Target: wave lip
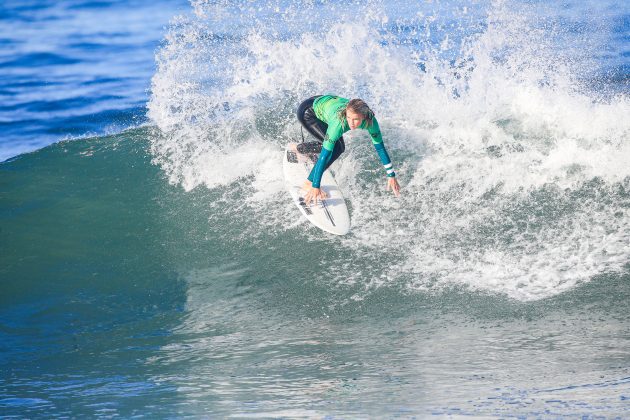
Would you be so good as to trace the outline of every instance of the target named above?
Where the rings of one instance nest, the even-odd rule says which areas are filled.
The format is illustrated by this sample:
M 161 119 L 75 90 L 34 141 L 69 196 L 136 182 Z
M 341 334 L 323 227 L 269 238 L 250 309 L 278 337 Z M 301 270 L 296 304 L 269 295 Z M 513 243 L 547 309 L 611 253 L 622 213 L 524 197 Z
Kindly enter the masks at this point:
M 441 10 L 439 5 L 404 6 L 399 12 L 387 2 L 359 9 L 353 15 L 333 14 L 334 3 L 303 11 L 290 7 L 284 12 L 262 3 L 263 13 L 238 2 L 229 7 L 195 2 L 193 14 L 176 19 L 157 55 L 158 70 L 153 77 L 149 116 L 159 129 L 151 144 L 155 163 L 161 166 L 171 181 L 189 190 L 202 186 L 213 189 L 232 188 L 238 183 L 246 184 L 242 192 L 252 206 L 271 205 L 284 195 L 280 173 L 274 170 L 284 143 L 301 137 L 294 115 L 299 100 L 317 93 L 335 93 L 350 97 L 363 97 L 375 110 L 406 194 L 397 202 L 380 191 L 381 175 L 375 168 L 374 157 L 362 133 L 348 134 L 350 151 L 333 168 L 352 207 L 353 235 L 340 241 L 361 263 L 351 263 L 335 278 L 342 282 L 366 281 L 381 286 L 402 283 L 412 291 L 463 286 L 526 301 L 562 294 L 600 274 L 624 271 L 630 254 L 625 244 L 630 238 L 628 206 L 630 105 L 626 90 L 620 94 L 617 86 L 588 86 L 584 82 L 605 73 L 608 63 L 599 54 L 611 37 L 609 21 L 578 13 L 579 4 L 569 11 L 547 6 L 542 14 L 532 6 L 498 2 Z M 324 21 L 318 28 L 298 25 L 312 13 Z M 218 22 L 227 15 L 235 28 L 230 37 Z M 390 265 L 366 250 L 396 255 Z M 277 208 L 268 220 L 297 217 Z M 587 33 L 590 40 L 577 49 L 574 42 Z M 269 15 L 264 26 L 251 16 Z M 240 9 L 241 18 L 231 13 Z

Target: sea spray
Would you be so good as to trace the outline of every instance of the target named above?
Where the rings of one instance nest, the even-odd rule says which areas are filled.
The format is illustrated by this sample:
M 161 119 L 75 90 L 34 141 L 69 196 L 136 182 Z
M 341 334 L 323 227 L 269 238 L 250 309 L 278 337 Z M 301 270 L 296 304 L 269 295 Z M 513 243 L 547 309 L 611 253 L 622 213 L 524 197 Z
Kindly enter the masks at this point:
M 352 256 L 340 268 L 331 262 L 322 266 L 322 277 L 339 284 L 354 282 L 413 290 L 463 286 L 526 300 L 543 298 L 569 289 L 601 273 L 620 270 L 627 263 L 630 215 L 627 211 L 630 150 L 628 144 L 630 103 L 626 95 L 595 95 L 585 88 L 579 70 L 594 59 L 582 50 L 557 48 L 564 41 L 562 27 L 552 19 L 540 24 L 532 7 L 498 1 L 485 7 L 485 15 L 470 15 L 465 7 L 453 4 L 451 20 L 425 9 L 403 16 L 384 12 L 391 5 L 356 6 L 355 14 L 339 14 L 335 1 L 301 11 L 292 4 L 260 3 L 270 20 L 246 22 L 253 4 L 219 5 L 195 2 L 193 14 L 176 19 L 158 56 L 158 71 L 154 77 L 149 115 L 160 130 L 152 140 L 153 161 L 162 167 L 171 181 L 188 190 L 201 186 L 242 191 L 237 201 L 226 200 L 226 216 L 246 203 L 262 222 L 249 235 L 282 234 L 299 214 L 281 203 L 286 197 L 279 168 L 282 146 L 288 141 L 301 141 L 301 133 L 293 113 L 301 100 L 314 94 L 332 92 L 343 96 L 364 98 L 374 108 L 395 163 L 404 194 L 398 201 L 384 191 L 385 179 L 365 133 L 347 133 L 347 152 L 333 168 L 351 205 L 352 235 L 331 239 L 315 231 L 303 232 L 308 238 L 334 242 Z M 226 12 L 235 28 L 229 36 L 219 31 Z M 323 23 L 315 28 L 295 22 L 307 22 L 316 15 Z M 233 10 L 242 10 L 244 18 L 234 17 Z

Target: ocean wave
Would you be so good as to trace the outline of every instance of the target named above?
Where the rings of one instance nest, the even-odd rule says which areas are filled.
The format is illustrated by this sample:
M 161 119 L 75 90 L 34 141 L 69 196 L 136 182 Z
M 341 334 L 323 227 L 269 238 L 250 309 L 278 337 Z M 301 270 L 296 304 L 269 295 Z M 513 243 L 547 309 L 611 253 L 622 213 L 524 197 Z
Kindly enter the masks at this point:
M 302 98 L 326 92 L 365 99 L 376 111 L 405 192 L 400 200 L 384 195 L 384 180 L 363 133 L 348 134 L 350 151 L 333 168 L 351 205 L 352 234 L 347 238 L 322 240 L 339 242 L 354 258 L 327 271 L 338 282 L 363 282 L 375 286 L 402 283 L 411 290 L 465 285 L 478 290 L 502 293 L 523 301 L 557 295 L 601 273 L 621 270 L 629 256 L 630 216 L 627 211 L 630 174 L 628 141 L 630 104 L 627 95 L 589 89 L 583 82 L 586 66 L 596 73 L 595 40 L 584 48 L 562 48 L 576 32 L 574 24 L 565 31 L 559 24 L 568 18 L 539 22 L 533 9 L 521 4 L 516 9 L 502 1 L 485 5 L 474 13 L 464 5 L 454 5 L 447 16 L 421 8 L 400 16 L 383 3 L 378 6 L 356 6 L 352 15 L 334 14 L 338 6 L 334 1 L 300 11 L 293 7 L 284 11 L 265 1 L 271 23 L 246 25 L 251 14 L 246 4 L 194 3 L 194 12 L 174 22 L 158 55 L 158 70 L 153 78 L 149 115 L 160 131 L 152 138 L 153 162 L 161 166 L 171 181 L 189 191 L 202 185 L 208 188 L 230 187 L 242 182 L 250 187 L 244 201 L 275 212 L 275 217 L 264 216 L 261 229 L 276 229 L 281 218 L 299 218 L 297 212 L 275 204 L 285 193 L 278 165 L 285 142 L 301 138 L 294 112 Z M 228 14 L 234 27 L 233 37 L 222 36 L 217 22 Z M 312 30 L 300 29 L 298 23 L 311 19 L 323 22 Z M 241 19 L 229 13 L 229 8 L 240 8 Z M 593 38 L 603 42 L 602 27 L 591 28 L 602 36 Z

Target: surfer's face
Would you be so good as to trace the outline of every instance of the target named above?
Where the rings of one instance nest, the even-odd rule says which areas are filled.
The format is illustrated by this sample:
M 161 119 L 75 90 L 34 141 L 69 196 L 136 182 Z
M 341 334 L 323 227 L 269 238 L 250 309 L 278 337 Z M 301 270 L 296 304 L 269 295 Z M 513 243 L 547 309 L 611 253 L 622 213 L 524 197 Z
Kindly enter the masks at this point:
M 346 118 L 349 126 L 351 130 L 355 129 L 360 126 L 363 121 L 363 116 L 355 112 L 351 109 L 347 109 L 346 112 Z

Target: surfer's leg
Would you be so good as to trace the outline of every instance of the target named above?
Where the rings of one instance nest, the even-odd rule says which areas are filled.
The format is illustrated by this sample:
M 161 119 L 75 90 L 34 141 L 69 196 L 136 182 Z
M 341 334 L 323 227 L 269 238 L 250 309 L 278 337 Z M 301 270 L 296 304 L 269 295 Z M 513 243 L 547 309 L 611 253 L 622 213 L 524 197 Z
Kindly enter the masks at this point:
M 320 96 L 314 96 L 302 102 L 298 108 L 297 115 L 299 121 L 306 130 L 317 139 L 320 144 L 324 142 L 328 125 L 316 117 L 313 107 L 313 101 Z M 321 146 L 319 150 L 304 152 L 302 153 L 319 153 Z

